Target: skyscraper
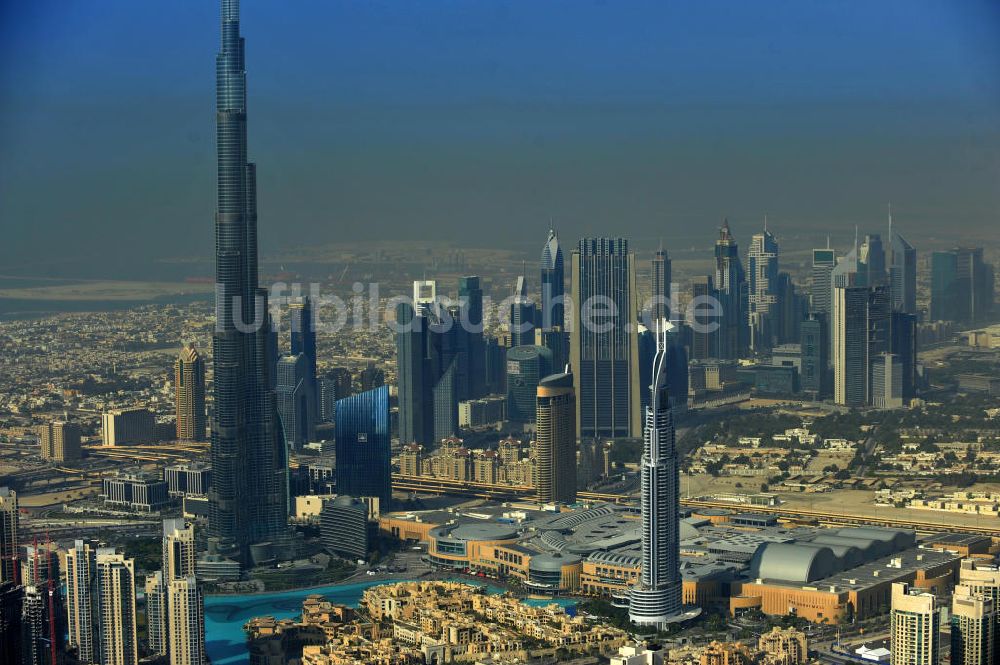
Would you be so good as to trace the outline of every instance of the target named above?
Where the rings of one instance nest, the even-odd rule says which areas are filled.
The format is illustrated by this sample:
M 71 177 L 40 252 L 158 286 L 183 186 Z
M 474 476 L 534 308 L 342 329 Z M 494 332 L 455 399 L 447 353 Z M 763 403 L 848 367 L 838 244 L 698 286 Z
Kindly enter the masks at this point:
M 810 291 L 810 305 L 813 312 L 830 314 L 831 309 L 831 282 L 833 269 L 836 265 L 835 250 L 828 248 L 812 249 L 812 261 Z
M 65 647 L 65 610 L 62 600 L 58 551 L 50 542 L 42 546 L 32 545 L 24 547 L 25 553 L 21 568 L 21 583 L 24 591 L 22 614 L 24 661 L 24 665 L 49 665 L 52 661 L 51 655 L 54 647 L 56 654 L 62 654 Z M 0 649 L 0 662 L 4 662 L 2 656 L 3 649 Z
M 0 582 L 18 582 L 17 572 L 18 562 L 18 540 L 19 518 L 17 495 L 15 491 L 7 487 L 0 487 Z
M 966 559 L 961 562 L 959 574 L 959 583 L 974 595 L 991 599 L 997 612 L 996 622 L 994 624 L 994 636 L 993 640 L 995 652 L 1000 648 L 1000 569 L 985 562 L 974 559 Z
M 163 520 L 162 563 L 161 572 L 146 579 L 147 599 L 147 622 L 151 648 L 155 639 L 163 639 L 162 650 L 156 652 L 169 655 L 171 663 L 182 665 L 195 661 L 186 661 L 187 655 L 204 653 L 204 619 L 201 604 L 201 593 L 194 581 L 196 549 L 194 525 L 179 518 Z M 177 592 L 174 585 L 179 581 L 185 581 L 182 594 Z M 185 621 L 201 620 L 200 625 L 187 625 Z M 191 643 L 201 637 L 200 651 L 197 645 Z M 197 602 L 197 607 L 188 605 Z M 153 598 L 148 594 L 152 590 Z
M 399 419 L 399 437 L 402 444 L 412 443 L 429 444 L 432 440 L 432 419 L 427 412 L 432 403 L 429 379 L 426 375 L 430 370 L 427 358 L 427 330 L 426 319 L 407 302 L 397 304 L 395 317 L 397 327 L 396 340 Z
M 998 654 L 995 642 L 997 618 L 997 610 L 993 598 L 976 593 L 968 586 L 959 585 L 954 588 L 951 621 L 951 664 L 956 665 L 984 665 L 996 663 Z
M 935 595 L 914 589 L 907 583 L 898 582 L 892 585 L 890 625 L 891 656 L 890 665 L 938 665 L 940 661 L 940 615 Z
M 859 261 L 864 277 L 864 283 L 868 286 L 885 286 L 888 282 L 888 275 L 886 269 L 886 258 L 885 249 L 879 234 L 867 234 L 860 248 Z
M 192 344 L 186 344 L 174 363 L 175 393 L 176 437 L 181 441 L 204 441 L 206 432 L 205 368 L 203 359 Z
M 318 407 L 317 362 L 316 333 L 313 309 L 310 298 L 306 297 L 289 303 L 290 333 L 290 347 L 291 355 L 302 354 L 306 357 L 306 380 L 309 385 L 316 404 L 314 408 Z
M 693 319 L 690 330 L 690 358 L 694 360 L 702 360 L 714 357 L 718 347 L 716 339 L 725 323 L 700 314 L 702 308 L 698 303 L 706 302 L 716 295 L 712 276 L 708 275 L 703 276 L 699 275 L 692 278 L 691 283 Z M 745 320 L 741 327 L 746 329 Z
M 800 329 L 801 367 L 800 380 L 802 391 L 810 395 L 816 400 L 827 396 L 830 390 L 829 369 L 829 353 L 830 349 L 829 334 L 829 326 L 827 322 L 827 315 L 823 313 L 812 313 L 808 319 L 802 322 Z
M 487 394 L 486 379 L 486 352 L 483 331 L 483 293 L 478 276 L 466 276 L 459 278 L 458 292 L 462 316 L 461 325 L 467 336 L 468 342 L 468 357 L 469 397 L 478 398 Z
M 42 458 L 59 462 L 80 460 L 82 456 L 81 443 L 81 430 L 79 424 L 62 421 L 53 421 L 39 426 L 37 431 L 39 436 Z
M 162 569 L 165 585 L 176 579 L 193 575 L 195 571 L 196 547 L 194 525 L 181 518 L 172 518 L 163 521 L 162 529 L 163 533 L 162 546 Z
M 202 592 L 194 576 L 188 575 L 171 580 L 166 587 L 168 606 L 169 659 L 170 665 L 203 665 L 206 661 L 204 605 Z
M 976 248 L 960 248 L 932 254 L 931 270 L 932 274 L 930 316 L 932 320 L 951 321 L 966 324 L 975 324 L 986 320 L 991 314 L 994 302 L 994 274 L 992 266 L 984 262 L 982 247 Z
M 807 299 L 798 292 L 790 274 L 781 270 L 778 275 L 776 316 L 771 317 L 774 322 L 772 328 L 778 343 L 798 343 L 800 336 L 800 326 L 807 313 L 808 307 Z
M 890 313 L 890 332 L 889 351 L 898 357 L 901 364 L 902 396 L 905 403 L 916 396 L 917 376 L 917 319 L 915 314 L 895 310 Z
M 97 630 L 100 618 L 97 586 L 96 549 L 91 543 L 83 540 L 76 540 L 73 547 L 66 551 L 66 596 L 68 639 L 68 646 L 75 649 L 77 659 L 85 663 L 94 663 L 100 657 Z
M 98 629 L 100 649 L 100 665 L 137 665 L 138 659 L 134 573 L 134 561 L 118 553 L 112 548 L 98 548 L 96 556 L 96 568 L 99 615 L 100 619 Z
M 456 435 L 458 430 L 458 420 L 457 407 L 458 401 L 457 370 L 458 362 L 454 359 L 446 365 L 441 365 L 439 360 L 432 356 L 433 376 L 437 377 L 431 388 L 431 399 L 428 404 L 431 408 L 431 440 L 437 442 L 445 438 Z
M 713 335 L 714 346 L 710 352 L 711 356 L 723 359 L 736 359 L 746 354 L 748 339 L 747 314 L 748 286 L 744 269 L 739 257 L 737 244 L 730 231 L 728 220 L 724 220 L 715 245 L 715 259 L 716 265 L 714 287 L 722 311 L 718 329 Z
M 834 397 L 837 404 L 852 406 L 872 405 L 874 397 L 873 384 L 875 360 L 889 349 L 889 331 L 890 321 L 887 289 L 882 286 L 872 288 L 857 286 L 844 288 L 835 288 L 833 292 L 832 359 L 834 374 Z
M 650 320 L 654 322 L 663 319 L 670 319 L 671 314 L 669 305 L 671 296 L 672 264 L 667 252 L 663 248 L 662 241 L 652 260 L 651 281 L 651 288 L 652 306 L 650 310 Z
M 748 253 L 749 282 L 748 289 L 748 309 L 750 340 L 750 347 L 756 353 L 767 352 L 773 344 L 776 334 L 774 319 L 778 316 L 778 260 L 779 250 L 777 241 L 767 229 L 765 221 L 765 227 L 762 232 L 753 235 Z
M 59 600 L 59 586 L 57 581 L 50 587 L 40 584 L 27 584 L 23 586 L 22 626 L 23 630 L 22 642 L 24 651 L 21 660 L 12 662 L 19 662 L 23 665 L 50 665 L 53 661 L 51 653 L 55 652 L 57 662 L 64 649 L 65 628 L 62 624 L 63 609 Z M 0 662 L 7 662 L 2 659 L 3 649 L 0 647 Z M 55 626 L 50 625 L 50 620 L 55 620 Z M 4 639 L 10 639 L 5 634 Z
M 917 257 L 915 248 L 898 232 L 890 231 L 889 264 L 888 268 L 891 304 L 892 310 L 912 315 L 917 315 L 916 292 Z
M 284 444 L 291 450 L 301 450 L 303 446 L 315 438 L 316 402 L 309 376 L 308 358 L 302 352 L 295 355 L 285 355 L 279 358 L 276 368 L 277 379 L 275 392 L 277 411 Z
M 564 295 L 564 260 L 557 234 L 554 230 L 550 229 L 541 257 L 541 299 L 542 313 L 541 322 L 543 330 L 565 330 L 564 309 L 563 301 Z
M 661 326 L 657 333 L 657 351 L 653 363 L 650 406 L 645 411 L 644 449 L 641 464 L 641 516 L 642 560 L 639 584 L 631 590 L 629 608 L 630 619 L 638 625 L 651 626 L 661 629 L 680 612 L 682 604 L 682 582 L 680 573 L 679 546 L 679 475 L 677 454 L 675 448 L 673 418 L 668 391 L 668 351 L 669 345 L 666 326 Z
M 156 571 L 146 577 L 144 585 L 146 611 L 147 645 L 150 652 L 159 655 L 168 655 L 168 621 L 166 586 L 164 580 L 162 571 Z
M 519 423 L 534 423 L 536 415 L 536 395 L 539 381 L 553 372 L 552 352 L 545 347 L 534 345 L 523 345 L 508 349 L 506 358 L 507 376 L 507 420 Z
M 210 492 L 209 531 L 221 550 L 249 564 L 252 545 L 284 542 L 287 537 L 287 456 L 278 425 L 270 367 L 267 292 L 258 285 L 257 217 L 255 165 L 247 161 L 247 116 L 244 41 L 240 34 L 239 0 L 222 0 L 221 48 L 216 60 L 217 84 L 217 132 L 218 198 L 215 222 L 216 252 L 216 327 L 213 335 L 214 393 L 211 451 L 213 480 Z
M 903 370 L 899 357 L 885 351 L 872 359 L 872 386 L 871 403 L 873 407 L 885 409 L 901 408 L 904 402 L 903 397 L 903 382 L 902 378 Z
M 391 503 L 391 436 L 389 420 L 389 396 L 387 385 L 337 401 L 336 416 L 336 430 L 337 490 L 338 494 L 356 497 L 378 497 L 381 511 L 389 511 Z
M 544 502 L 575 503 L 577 487 L 575 416 L 575 398 L 573 390 L 573 378 L 571 372 L 548 375 L 538 382 L 536 400 L 536 424 L 535 451 L 538 500 Z
M 522 275 L 517 278 L 514 289 L 509 319 L 510 325 L 510 332 L 512 339 L 512 347 L 533 345 L 535 341 L 535 330 L 536 308 L 534 303 L 528 294 L 526 277 Z
M 571 335 L 571 363 L 576 383 L 578 437 L 585 439 L 637 436 L 641 428 L 637 336 L 635 331 L 636 309 L 636 290 L 634 256 L 629 250 L 628 241 L 623 238 L 583 238 L 572 256 L 572 295 L 575 300 L 574 319 Z

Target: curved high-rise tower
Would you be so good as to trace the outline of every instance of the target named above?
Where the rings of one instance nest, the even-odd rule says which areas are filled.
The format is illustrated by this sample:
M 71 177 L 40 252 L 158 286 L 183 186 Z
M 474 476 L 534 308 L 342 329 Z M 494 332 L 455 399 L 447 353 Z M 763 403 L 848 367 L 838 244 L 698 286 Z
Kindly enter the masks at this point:
M 548 330 L 554 329 L 565 330 L 563 296 L 564 298 L 564 263 L 563 254 L 555 231 L 551 228 L 541 254 L 542 322 L 543 329 Z
M 675 434 L 668 391 L 668 332 L 670 325 L 660 320 L 656 336 L 657 349 L 653 362 L 650 403 L 645 412 L 644 450 L 641 462 L 641 510 L 642 560 L 639 584 L 630 591 L 629 618 L 637 625 L 661 628 L 679 616 L 682 608 L 682 583 L 679 564 L 679 471 L 674 438 Z
M 240 35 L 239 0 L 222 0 L 221 50 L 217 56 L 217 143 L 218 195 L 215 222 L 216 252 L 216 328 L 213 336 L 214 410 L 211 439 L 212 485 L 210 492 L 209 534 L 221 550 L 247 564 L 253 559 L 275 555 L 270 546 L 283 541 L 287 533 L 286 462 L 284 446 L 278 432 L 274 394 L 271 390 L 266 290 L 258 286 L 257 221 L 255 165 L 247 161 L 246 103 L 246 82 L 244 40 Z

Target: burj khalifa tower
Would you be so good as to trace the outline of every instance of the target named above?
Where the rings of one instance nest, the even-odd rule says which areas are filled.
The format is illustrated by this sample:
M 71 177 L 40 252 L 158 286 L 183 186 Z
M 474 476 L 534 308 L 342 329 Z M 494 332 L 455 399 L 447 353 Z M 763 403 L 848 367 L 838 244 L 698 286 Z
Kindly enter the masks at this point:
M 216 261 L 216 328 L 213 336 L 214 400 L 211 440 L 212 479 L 210 493 L 209 536 L 219 551 L 246 565 L 276 557 L 278 548 L 287 542 L 287 460 L 278 425 L 275 396 L 271 388 L 268 337 L 270 329 L 266 290 L 258 286 L 257 213 L 255 165 L 247 160 L 245 43 L 240 34 L 239 0 L 221 0 L 221 49 L 216 58 L 218 200 L 215 221 Z
M 668 393 L 668 321 L 660 319 L 657 323 L 656 339 L 657 347 L 653 362 L 650 402 L 645 411 L 644 450 L 641 462 L 641 517 L 642 559 L 640 581 L 631 591 L 629 601 L 629 615 L 634 624 L 662 629 L 665 625 L 679 619 L 682 613 L 682 583 L 679 564 L 679 473 L 672 413 Z

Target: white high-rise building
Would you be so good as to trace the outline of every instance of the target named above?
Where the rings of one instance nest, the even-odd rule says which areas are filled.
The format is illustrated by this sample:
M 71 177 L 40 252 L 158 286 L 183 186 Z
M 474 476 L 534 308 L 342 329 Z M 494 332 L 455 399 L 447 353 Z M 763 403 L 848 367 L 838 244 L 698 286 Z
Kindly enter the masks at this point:
M 682 582 L 679 563 L 679 474 L 671 407 L 668 394 L 667 357 L 669 324 L 662 320 L 658 325 L 656 344 L 657 348 L 653 361 L 650 405 L 645 408 L 644 450 L 641 462 L 641 510 L 642 560 L 639 584 L 631 590 L 629 605 L 630 619 L 638 625 L 662 628 L 682 612 Z
M 202 593 L 194 576 L 174 578 L 167 586 L 168 610 L 169 656 L 170 665 L 202 665 L 206 662 L 205 643 L 204 610 Z
M 137 665 L 138 661 L 134 567 L 134 560 L 116 552 L 113 548 L 98 548 L 96 556 L 96 568 L 98 587 L 99 629 L 99 652 L 101 665 Z
M 181 577 L 186 577 L 194 574 L 196 551 L 194 526 L 183 519 L 176 518 L 163 520 L 163 572 L 164 584 L 168 584 L 174 579 Z
M 750 331 L 750 347 L 755 352 L 770 350 L 776 333 L 775 319 L 778 315 L 778 260 L 779 250 L 777 241 L 767 229 L 765 220 L 765 227 L 762 233 L 754 234 L 748 250 L 749 289 L 748 302 L 748 323 Z
M 145 584 L 146 615 L 147 627 L 147 646 L 152 653 L 159 655 L 167 655 L 168 639 L 166 619 L 166 589 L 161 570 L 146 577 Z
M 77 659 L 85 663 L 97 663 L 98 653 L 97 623 L 99 619 L 98 600 L 96 593 L 96 548 L 90 543 L 83 540 L 76 540 L 74 546 L 66 552 L 66 600 L 68 631 L 68 646 L 76 650 Z
M 890 634 L 891 646 L 890 665 L 938 665 L 940 661 L 940 612 L 934 595 L 910 587 L 909 583 L 899 582 L 892 585 Z

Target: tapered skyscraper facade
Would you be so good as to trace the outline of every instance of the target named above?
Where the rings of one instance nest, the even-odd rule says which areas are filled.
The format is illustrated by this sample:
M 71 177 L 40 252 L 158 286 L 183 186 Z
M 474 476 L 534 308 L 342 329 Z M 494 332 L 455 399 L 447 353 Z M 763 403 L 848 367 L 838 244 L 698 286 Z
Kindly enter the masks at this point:
M 736 359 L 746 354 L 748 335 L 746 306 L 747 300 L 747 284 L 745 272 L 738 253 L 738 246 L 730 231 L 728 220 L 724 220 L 715 248 L 716 267 L 715 278 L 716 294 L 722 308 L 722 314 L 718 332 L 714 335 L 715 347 L 711 352 L 714 357 L 725 359 Z
M 556 329 L 565 330 L 563 296 L 564 298 L 564 262 L 563 255 L 556 232 L 550 228 L 541 256 L 542 318 L 542 327 L 546 330 Z
M 247 161 L 246 103 L 244 40 L 240 35 L 239 0 L 222 0 L 222 46 L 217 58 L 217 139 L 218 199 L 215 223 L 216 245 L 216 328 L 213 338 L 214 385 L 214 416 L 212 421 L 211 452 L 213 479 L 210 494 L 210 536 L 218 541 L 220 548 L 246 564 L 250 562 L 251 545 L 272 545 L 283 540 L 286 528 L 286 481 L 284 445 L 279 436 L 270 372 L 266 291 L 258 286 L 257 225 L 255 165 Z M 253 551 L 265 557 L 272 555 L 266 546 Z
M 642 563 L 639 584 L 631 591 L 629 612 L 631 621 L 637 624 L 662 628 L 680 613 L 682 605 L 682 583 L 679 564 L 679 476 L 668 384 L 668 336 L 665 322 L 656 322 L 661 327 L 657 332 L 657 348 L 653 362 L 650 404 L 645 410 L 644 450 L 641 462 L 641 509 Z
M 671 262 L 667 252 L 662 248 L 662 240 L 659 249 L 655 252 L 652 263 L 651 278 L 651 288 L 653 301 L 650 310 L 651 320 L 655 322 L 661 319 L 670 319 L 671 315 L 669 306 L 671 294 L 671 281 L 672 277 Z

